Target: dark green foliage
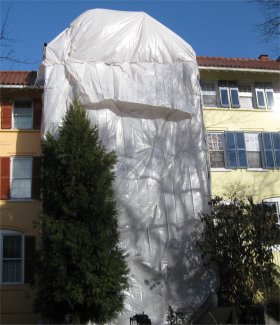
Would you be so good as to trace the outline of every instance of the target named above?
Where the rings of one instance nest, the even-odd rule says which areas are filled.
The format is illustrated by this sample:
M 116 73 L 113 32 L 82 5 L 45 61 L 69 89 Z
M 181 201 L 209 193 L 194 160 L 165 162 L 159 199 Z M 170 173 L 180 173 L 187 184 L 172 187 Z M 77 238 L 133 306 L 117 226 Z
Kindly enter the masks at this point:
M 168 313 L 166 319 L 168 325 L 183 325 L 188 324 L 188 322 L 190 318 L 191 315 L 190 315 L 186 312 L 180 309 L 175 310 L 172 306 L 169 306 L 168 311 Z
M 270 207 L 260 204 L 254 204 L 251 199 L 246 202 L 239 200 L 235 200 L 227 204 L 222 204 L 222 198 L 216 198 L 211 202 L 213 210 L 211 214 L 202 216 L 202 220 L 205 224 L 205 229 L 202 238 L 198 243 L 209 266 L 213 265 L 217 265 L 220 279 L 220 287 L 218 292 L 219 302 L 220 305 L 238 305 L 241 309 L 254 303 L 267 299 L 270 289 L 275 285 L 275 277 L 279 276 L 275 268 L 273 261 L 272 246 L 278 243 L 280 236 L 279 227 L 276 223 L 277 217 Z
M 78 101 L 74 101 L 70 106 L 56 137 L 48 134 L 42 144 L 42 190 L 43 198 L 42 207 L 43 211 L 40 219 L 41 243 L 37 266 L 37 285 L 38 293 L 34 309 L 44 317 L 56 323 L 63 323 L 67 322 L 84 323 L 90 320 L 99 323 L 103 323 L 112 319 L 122 310 L 124 297 L 123 290 L 127 288 L 127 268 L 123 254 L 118 246 L 119 238 L 117 227 L 118 213 L 112 187 L 114 178 L 113 169 L 116 159 L 114 152 L 107 153 L 98 139 L 97 129 L 91 127 L 84 108 Z

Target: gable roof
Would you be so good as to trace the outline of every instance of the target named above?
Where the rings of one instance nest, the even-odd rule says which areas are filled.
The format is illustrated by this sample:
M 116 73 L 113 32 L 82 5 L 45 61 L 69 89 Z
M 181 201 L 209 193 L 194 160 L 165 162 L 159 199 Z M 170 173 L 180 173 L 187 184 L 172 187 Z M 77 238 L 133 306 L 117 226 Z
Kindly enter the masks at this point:
M 29 86 L 34 86 L 37 75 L 37 71 L 0 71 L 0 85 L 10 85 Z
M 259 59 L 241 58 L 233 58 L 217 57 L 201 56 L 197 56 L 198 67 L 206 67 L 229 68 L 250 69 L 273 70 L 280 70 L 280 62 L 276 60 L 269 59 L 266 55 L 262 55 Z

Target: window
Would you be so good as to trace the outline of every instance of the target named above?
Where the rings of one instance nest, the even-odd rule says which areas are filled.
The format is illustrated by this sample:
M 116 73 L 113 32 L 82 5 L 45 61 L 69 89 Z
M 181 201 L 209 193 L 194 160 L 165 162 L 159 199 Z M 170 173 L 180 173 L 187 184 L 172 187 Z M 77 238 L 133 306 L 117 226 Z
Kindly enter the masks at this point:
M 207 134 L 207 139 L 210 156 L 211 167 L 214 168 L 221 167 L 233 169 L 240 168 L 280 168 L 280 132 L 247 133 L 239 131 L 231 131 L 227 132 L 212 132 Z
M 263 201 L 264 204 L 273 208 L 273 210 L 275 213 L 277 217 L 277 223 L 280 224 L 280 198 L 269 198 L 271 199 L 267 199 Z
M 238 90 L 237 83 L 236 81 L 219 81 L 218 84 L 219 86 L 220 102 L 221 107 L 227 107 L 238 108 L 240 107 Z
M 272 84 L 266 83 L 257 83 L 255 84 L 255 88 L 257 107 L 260 108 L 267 109 L 265 108 L 272 109 L 274 108 L 274 95 L 273 91 Z
M 20 232 L 8 230 L 0 230 L 1 238 L 0 260 L 1 266 L 1 283 L 6 284 L 19 283 L 23 283 L 23 269 L 24 265 L 23 258 L 24 253 L 23 236 Z
M 32 172 L 32 157 L 14 157 L 11 161 L 12 166 L 11 167 L 11 198 L 19 199 L 20 198 L 31 198 Z
M 260 139 L 260 135 L 256 133 L 245 133 L 245 138 L 246 150 L 248 166 L 250 168 L 262 168 L 261 149 Z
M 279 93 L 278 92 L 274 93 L 272 83 L 264 83 L 256 82 L 253 88 L 253 82 L 251 83 L 247 81 L 239 81 L 219 80 L 218 82 L 213 80 L 201 80 L 200 82 L 202 94 L 202 102 L 204 107 L 214 107 L 235 108 L 254 109 L 252 108 L 269 109 L 273 109 L 277 106 L 277 102 Z M 219 94 L 219 98 L 217 102 L 217 94 Z
M 202 98 L 203 106 L 206 107 L 217 107 L 216 92 L 215 82 L 213 81 L 201 81 Z
M 240 83 L 239 85 L 238 83 L 238 91 L 239 95 L 240 107 L 248 109 L 250 109 L 254 108 L 253 103 L 253 97 L 252 88 L 250 84 L 245 84 Z
M 34 129 L 39 130 L 41 126 L 42 106 L 42 102 L 40 98 L 35 98 L 32 100 L 17 100 L 13 102 L 13 100 L 7 100 L 3 99 L 1 105 L 1 128 L 4 129 L 13 129 L 11 128 L 20 129 Z
M 209 133 L 208 135 L 207 133 L 207 138 L 210 156 L 210 161 L 211 167 L 216 168 L 224 168 L 225 166 L 224 152 L 223 133 Z
M 32 110 L 32 102 L 30 101 L 16 101 L 15 103 L 14 101 L 13 116 L 13 128 L 20 129 L 31 129 L 33 125 Z

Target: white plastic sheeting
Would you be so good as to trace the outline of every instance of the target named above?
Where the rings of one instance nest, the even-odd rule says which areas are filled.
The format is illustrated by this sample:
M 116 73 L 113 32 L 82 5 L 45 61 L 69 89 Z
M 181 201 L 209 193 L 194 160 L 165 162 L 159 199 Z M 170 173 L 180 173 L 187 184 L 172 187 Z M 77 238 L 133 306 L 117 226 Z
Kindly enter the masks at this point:
M 200 305 L 215 286 L 215 276 L 203 267 L 196 245 L 196 239 L 201 227 L 198 214 L 208 209 L 209 189 L 207 155 L 200 102 L 200 91 L 195 53 L 189 45 L 174 33 L 143 12 L 126 12 L 96 9 L 87 11 L 80 16 L 45 48 L 44 60 L 39 71 L 38 82 L 44 82 L 43 135 L 47 132 L 55 133 L 68 105 L 74 97 L 78 96 L 87 109 L 92 124 L 98 126 L 101 140 L 108 150 L 115 150 L 118 157 L 115 186 L 116 195 L 120 210 L 119 226 L 121 237 L 121 246 L 125 250 L 130 270 L 130 285 L 123 312 L 115 323 L 123 325 L 129 323 L 129 317 L 144 311 L 152 320 L 152 324 L 163 324 L 169 305 L 182 308 L 191 313 Z

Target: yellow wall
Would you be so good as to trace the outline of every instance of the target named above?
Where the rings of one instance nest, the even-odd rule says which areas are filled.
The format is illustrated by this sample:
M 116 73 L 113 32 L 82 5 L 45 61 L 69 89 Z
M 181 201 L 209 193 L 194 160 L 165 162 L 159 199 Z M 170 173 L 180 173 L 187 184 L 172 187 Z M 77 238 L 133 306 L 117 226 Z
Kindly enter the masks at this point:
M 15 324 L 22 323 L 38 323 L 38 316 L 34 315 L 32 306 L 34 298 L 34 290 L 27 284 L 2 285 L 0 290 L 1 294 L 0 311 L 0 323 L 11 323 Z M 34 227 L 34 222 L 37 218 L 40 210 L 40 200 L 0 200 L 0 228 L 19 231 L 28 236 L 36 236 L 37 231 Z M 1 129 L 1 107 L 0 110 L 0 157 L 19 155 L 36 156 L 41 156 L 40 130 L 5 130 Z M 19 89 L 1 89 L 1 99 L 29 99 L 40 98 L 42 94 L 42 90 Z
M 205 125 L 207 131 L 234 131 L 261 132 L 265 131 L 272 132 L 280 132 L 280 107 L 277 107 L 275 111 L 262 110 L 258 109 L 242 109 L 204 108 L 203 112 Z M 226 186 L 237 182 L 246 187 L 246 194 L 252 195 L 255 201 L 257 202 L 267 198 L 280 197 L 280 171 L 276 169 L 272 170 L 261 170 L 239 169 L 235 170 L 231 169 L 211 169 L 211 186 L 213 195 L 224 196 Z M 280 77 L 279 73 L 255 72 L 215 71 L 213 70 L 201 70 L 200 75 L 202 80 L 239 80 L 255 82 L 272 82 L 279 90 L 279 85 Z

